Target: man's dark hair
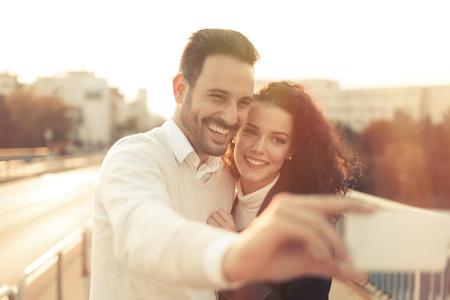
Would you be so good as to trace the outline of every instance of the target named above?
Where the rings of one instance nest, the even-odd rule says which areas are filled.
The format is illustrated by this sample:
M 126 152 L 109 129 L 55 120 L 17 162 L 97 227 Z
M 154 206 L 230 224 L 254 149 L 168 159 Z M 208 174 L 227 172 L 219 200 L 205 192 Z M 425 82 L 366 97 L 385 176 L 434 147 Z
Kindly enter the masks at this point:
M 205 59 L 209 56 L 219 54 L 233 57 L 249 64 L 253 66 L 259 57 L 259 55 L 256 49 L 246 36 L 236 31 L 221 29 L 202 29 L 192 34 L 184 50 L 180 63 L 180 71 L 188 83 L 192 87 L 193 87 L 203 67 Z

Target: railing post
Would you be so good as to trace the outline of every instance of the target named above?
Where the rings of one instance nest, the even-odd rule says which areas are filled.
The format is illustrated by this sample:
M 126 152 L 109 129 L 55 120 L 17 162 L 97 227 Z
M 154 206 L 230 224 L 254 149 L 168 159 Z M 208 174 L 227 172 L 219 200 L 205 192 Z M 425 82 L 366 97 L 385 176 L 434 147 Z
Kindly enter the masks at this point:
M 443 293 L 443 300 L 450 300 L 450 256 L 448 260 L 447 259 L 447 264 L 445 269 L 443 273 L 443 283 L 442 287 Z
M 26 283 L 26 277 L 23 277 L 20 281 L 18 285 L 17 300 L 22 300 L 24 299 Z
M 85 228 L 83 232 L 82 243 L 82 276 L 85 277 L 88 275 L 87 263 L 88 259 L 87 256 L 88 252 L 87 245 L 88 245 L 87 238 L 87 229 Z
M 8 297 L 9 300 L 15 300 L 15 294 L 13 290 L 10 286 L 0 286 L 0 299 L 4 299 L 4 297 Z
M 57 300 L 63 300 L 63 287 L 62 282 L 63 264 L 63 260 L 62 253 L 60 250 L 57 254 L 57 270 L 56 274 L 57 296 Z

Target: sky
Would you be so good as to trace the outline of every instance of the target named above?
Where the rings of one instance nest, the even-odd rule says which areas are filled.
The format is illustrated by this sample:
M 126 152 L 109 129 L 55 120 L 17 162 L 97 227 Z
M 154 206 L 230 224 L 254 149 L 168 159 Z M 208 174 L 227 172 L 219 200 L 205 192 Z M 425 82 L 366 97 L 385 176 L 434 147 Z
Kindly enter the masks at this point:
M 328 0 L 301 1 L 275 0 L 180 1 L 172 0 L 148 1 L 56 0 L 0 1 L 0 72 L 5 71 L 18 75 L 21 82 L 30 83 L 40 76 L 51 76 L 59 72 L 83 70 L 92 72 L 123 92 L 128 99 L 134 98 L 139 88 L 147 89 L 150 110 L 167 117 L 172 114 L 175 104 L 172 94 L 171 82 L 178 69 L 179 58 L 190 33 L 203 28 L 226 28 L 240 31 L 252 41 L 262 57 L 255 67 L 255 78 L 260 79 L 302 79 L 319 78 L 337 80 L 343 88 L 359 88 L 363 87 L 450 84 L 450 1 L 446 0 Z

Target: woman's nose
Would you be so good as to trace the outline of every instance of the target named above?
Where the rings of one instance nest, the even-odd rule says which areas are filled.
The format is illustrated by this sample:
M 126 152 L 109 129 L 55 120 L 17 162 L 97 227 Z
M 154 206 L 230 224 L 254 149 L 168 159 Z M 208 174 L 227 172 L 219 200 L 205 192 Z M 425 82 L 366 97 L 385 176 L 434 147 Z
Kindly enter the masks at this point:
M 254 144 L 252 146 L 252 150 L 256 152 L 263 152 L 264 150 L 264 138 L 262 137 L 260 137 L 256 139 Z

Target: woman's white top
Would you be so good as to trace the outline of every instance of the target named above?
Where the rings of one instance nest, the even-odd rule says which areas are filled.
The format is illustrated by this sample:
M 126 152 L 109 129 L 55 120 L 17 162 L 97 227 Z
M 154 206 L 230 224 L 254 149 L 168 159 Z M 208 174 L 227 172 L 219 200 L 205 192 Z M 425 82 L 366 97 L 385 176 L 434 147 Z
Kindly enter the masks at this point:
M 247 227 L 251 222 L 255 219 L 261 205 L 269 192 L 279 179 L 279 173 L 276 178 L 271 182 L 257 191 L 244 195 L 240 179 L 237 183 L 237 196 L 239 200 L 234 213 L 234 218 L 236 225 L 237 230 L 240 231 Z

